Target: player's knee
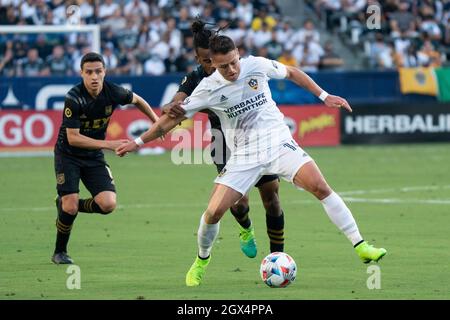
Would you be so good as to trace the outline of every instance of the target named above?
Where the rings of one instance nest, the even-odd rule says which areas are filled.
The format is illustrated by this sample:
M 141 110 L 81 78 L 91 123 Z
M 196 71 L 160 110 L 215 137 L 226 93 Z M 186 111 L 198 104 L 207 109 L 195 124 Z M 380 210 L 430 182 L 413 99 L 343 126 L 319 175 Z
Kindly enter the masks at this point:
M 320 180 L 314 184 L 311 191 L 319 200 L 323 200 L 325 198 L 329 195 L 330 195 L 332 191 L 328 184 L 324 180 Z
M 63 201 L 62 204 L 62 210 L 67 213 L 71 215 L 74 215 L 78 213 L 78 203 L 75 201 Z
M 248 203 L 240 203 L 233 205 L 231 208 L 232 211 L 239 215 L 242 215 L 248 212 L 249 211 L 249 207 Z
M 225 210 L 218 208 L 209 208 L 209 206 L 205 212 L 205 217 L 206 217 L 205 221 L 209 224 L 215 224 L 219 222 L 225 211 Z
M 98 204 L 102 211 L 102 214 L 109 214 L 113 212 L 115 210 L 116 206 L 116 201 L 114 200 L 108 200 L 110 201 L 106 201 L 98 203 Z

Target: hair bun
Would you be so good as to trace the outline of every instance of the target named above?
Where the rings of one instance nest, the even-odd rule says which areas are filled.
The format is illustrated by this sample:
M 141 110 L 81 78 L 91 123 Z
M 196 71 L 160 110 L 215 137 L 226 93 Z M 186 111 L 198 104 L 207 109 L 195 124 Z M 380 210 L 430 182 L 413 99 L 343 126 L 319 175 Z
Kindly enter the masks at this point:
M 194 21 L 191 26 L 191 29 L 193 33 L 199 33 L 203 31 L 205 24 L 203 21 L 197 19 L 197 20 Z

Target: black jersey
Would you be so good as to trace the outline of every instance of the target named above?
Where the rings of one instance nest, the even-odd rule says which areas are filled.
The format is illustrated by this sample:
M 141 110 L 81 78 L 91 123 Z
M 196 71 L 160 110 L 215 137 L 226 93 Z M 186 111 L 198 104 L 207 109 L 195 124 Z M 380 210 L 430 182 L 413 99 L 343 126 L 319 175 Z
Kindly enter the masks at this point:
M 82 82 L 74 87 L 66 94 L 63 115 L 63 120 L 59 132 L 56 147 L 59 151 L 70 155 L 84 157 L 98 157 L 103 155 L 102 149 L 87 149 L 71 146 L 68 142 L 66 128 L 79 128 L 82 135 L 99 140 L 104 140 L 111 115 L 117 106 L 131 103 L 133 98 L 133 93 L 129 90 L 108 81 L 104 81 L 102 90 L 99 95 L 95 98 L 90 95 Z
M 179 87 L 178 92 L 182 92 L 187 94 L 187 96 L 190 96 L 194 90 L 198 85 L 202 79 L 209 76 L 204 70 L 200 64 L 197 69 L 187 74 L 183 79 Z M 221 130 L 221 125 L 219 117 L 213 112 L 206 109 L 199 112 L 207 113 L 209 120 L 211 124 L 211 128 Z

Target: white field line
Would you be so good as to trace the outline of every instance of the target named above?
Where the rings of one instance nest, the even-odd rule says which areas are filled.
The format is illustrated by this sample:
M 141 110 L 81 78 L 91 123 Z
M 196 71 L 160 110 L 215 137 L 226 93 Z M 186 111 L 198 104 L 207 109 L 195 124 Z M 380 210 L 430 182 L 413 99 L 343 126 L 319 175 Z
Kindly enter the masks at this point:
M 375 194 L 379 193 L 398 192 L 407 192 L 433 190 L 446 189 L 450 189 L 450 185 L 445 185 L 443 186 L 417 186 L 397 188 L 347 191 L 339 193 L 346 202 L 365 203 L 394 204 L 413 204 L 436 205 L 450 205 L 450 199 L 409 199 L 383 198 L 377 199 L 349 197 L 349 195 Z M 118 205 L 117 209 L 135 209 L 158 208 L 205 208 L 207 203 L 189 203 L 181 204 L 173 203 L 151 203 L 149 204 L 128 204 Z M 0 208 L 0 212 L 34 212 L 51 211 L 55 209 L 54 205 L 47 207 L 10 207 Z M 312 198 L 308 200 L 298 200 L 282 201 L 282 204 L 308 204 L 317 203 L 317 201 Z M 260 200 L 254 200 L 249 202 L 252 205 L 260 205 Z
M 337 192 L 342 196 L 353 195 L 372 194 L 383 193 L 396 192 L 405 193 L 403 192 L 425 191 L 433 190 L 450 189 L 450 185 L 446 185 L 442 186 L 414 186 L 410 187 L 392 188 L 381 189 L 363 190 L 346 191 L 342 192 Z

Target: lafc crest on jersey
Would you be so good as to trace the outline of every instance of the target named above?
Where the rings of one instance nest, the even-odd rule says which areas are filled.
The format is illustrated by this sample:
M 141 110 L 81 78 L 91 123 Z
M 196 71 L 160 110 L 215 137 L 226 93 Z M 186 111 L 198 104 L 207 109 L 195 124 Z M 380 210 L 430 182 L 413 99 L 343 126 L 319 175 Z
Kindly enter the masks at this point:
M 252 78 L 252 79 L 249 80 L 248 84 L 252 89 L 257 90 L 258 88 L 258 83 L 257 79 Z
M 108 105 L 110 106 L 106 106 L 105 109 L 105 114 L 107 115 L 111 115 L 112 111 L 112 105 Z
M 56 175 L 57 184 L 59 184 L 60 185 L 65 183 L 65 177 L 64 173 L 60 173 Z

